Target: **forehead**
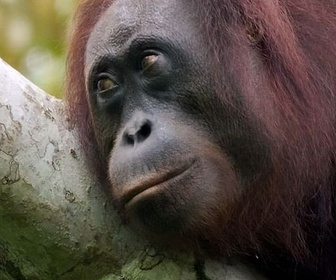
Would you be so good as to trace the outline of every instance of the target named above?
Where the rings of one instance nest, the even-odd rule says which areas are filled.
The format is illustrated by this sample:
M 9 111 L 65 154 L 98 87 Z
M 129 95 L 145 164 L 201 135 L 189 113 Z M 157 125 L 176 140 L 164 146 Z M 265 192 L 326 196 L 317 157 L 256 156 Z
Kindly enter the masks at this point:
M 86 68 L 91 66 L 96 57 L 108 50 L 112 54 L 116 55 L 124 49 L 138 36 L 145 37 L 157 37 L 166 38 L 188 49 L 188 45 L 200 44 L 199 26 L 199 22 L 196 18 L 196 12 L 189 0 L 116 0 L 103 14 L 95 26 L 88 40 L 86 56 Z

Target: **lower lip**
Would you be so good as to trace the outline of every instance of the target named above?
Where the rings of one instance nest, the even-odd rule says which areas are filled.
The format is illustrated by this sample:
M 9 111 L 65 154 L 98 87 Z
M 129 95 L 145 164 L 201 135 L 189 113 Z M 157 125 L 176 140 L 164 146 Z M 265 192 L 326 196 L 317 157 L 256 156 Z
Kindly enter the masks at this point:
M 172 181 L 176 181 L 181 179 L 190 168 L 191 167 L 184 169 L 179 173 L 177 175 L 170 178 L 157 184 L 150 186 L 142 191 L 138 193 L 129 200 L 125 205 L 128 207 L 130 207 L 139 201 L 147 197 L 156 195 L 163 189 L 172 184 Z
M 150 187 L 143 191 L 137 194 L 128 201 L 125 206 L 128 208 L 133 207 L 135 204 L 144 199 L 147 197 L 153 196 L 158 194 L 162 186 L 162 184 L 158 184 L 160 185 L 155 185 L 151 187 Z

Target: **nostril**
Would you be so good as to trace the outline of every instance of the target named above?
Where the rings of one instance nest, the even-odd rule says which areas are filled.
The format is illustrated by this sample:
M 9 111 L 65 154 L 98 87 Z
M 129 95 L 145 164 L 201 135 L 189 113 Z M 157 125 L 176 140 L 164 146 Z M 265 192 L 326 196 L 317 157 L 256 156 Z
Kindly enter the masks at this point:
M 128 145 L 134 145 L 135 143 L 135 139 L 134 134 L 130 134 L 126 133 L 124 135 L 124 142 Z
M 132 126 L 125 130 L 123 137 L 123 141 L 126 145 L 130 145 L 133 146 L 140 143 L 145 141 L 150 135 L 152 131 L 152 125 L 150 121 L 148 120 L 144 120 L 141 125 L 139 123 Z
M 146 123 L 144 123 L 138 132 L 138 141 L 141 142 L 145 140 L 150 136 L 151 132 L 151 125 L 148 120 Z

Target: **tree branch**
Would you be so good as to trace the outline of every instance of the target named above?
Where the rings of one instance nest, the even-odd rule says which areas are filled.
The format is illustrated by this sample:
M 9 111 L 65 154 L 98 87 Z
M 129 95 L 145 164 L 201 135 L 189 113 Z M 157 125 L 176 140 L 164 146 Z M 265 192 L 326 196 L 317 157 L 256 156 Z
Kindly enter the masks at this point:
M 195 268 L 193 256 L 173 256 L 153 248 L 146 242 L 122 225 L 94 175 L 89 172 L 73 132 L 68 127 L 62 102 L 46 94 L 1 60 L 0 61 L 0 279 L 129 279 L 184 279 L 261 279 L 254 272 L 238 263 L 227 265 L 210 261 L 206 261 L 201 273 Z

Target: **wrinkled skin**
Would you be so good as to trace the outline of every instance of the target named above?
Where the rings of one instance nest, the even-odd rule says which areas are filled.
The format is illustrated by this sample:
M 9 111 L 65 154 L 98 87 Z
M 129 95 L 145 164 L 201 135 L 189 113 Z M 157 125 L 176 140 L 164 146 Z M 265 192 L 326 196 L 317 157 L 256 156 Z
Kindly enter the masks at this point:
M 161 236 L 170 235 L 192 236 L 197 237 L 229 220 L 233 211 L 232 204 L 244 191 L 244 182 L 258 176 L 267 156 L 266 148 L 261 143 L 265 142 L 257 127 L 251 124 L 239 110 L 242 105 L 238 102 L 228 105 L 219 97 L 214 88 L 209 46 L 199 32 L 199 23 L 184 1 L 117 0 L 104 13 L 95 26 L 89 38 L 85 60 L 85 69 L 89 102 L 94 122 L 94 127 L 100 149 L 105 156 L 109 156 L 109 176 L 113 196 L 123 216 L 139 230 L 149 235 Z M 235 83 L 223 75 L 223 80 L 227 78 L 227 91 L 220 94 L 230 94 L 233 100 L 238 100 L 240 93 Z
M 122 218 L 155 243 L 185 249 L 201 258 L 208 255 L 212 258 L 233 255 L 255 263 L 261 270 L 270 272 L 270 279 L 313 279 L 334 280 L 336 275 L 335 196 L 336 128 L 335 124 L 336 60 L 335 56 L 336 38 L 336 3 L 332 0 L 317 1 L 311 0 L 248 1 L 244 0 L 81 0 L 76 13 L 68 51 L 66 87 L 66 101 L 69 119 L 76 129 L 87 156 L 87 162 L 97 174 L 112 196 Z

